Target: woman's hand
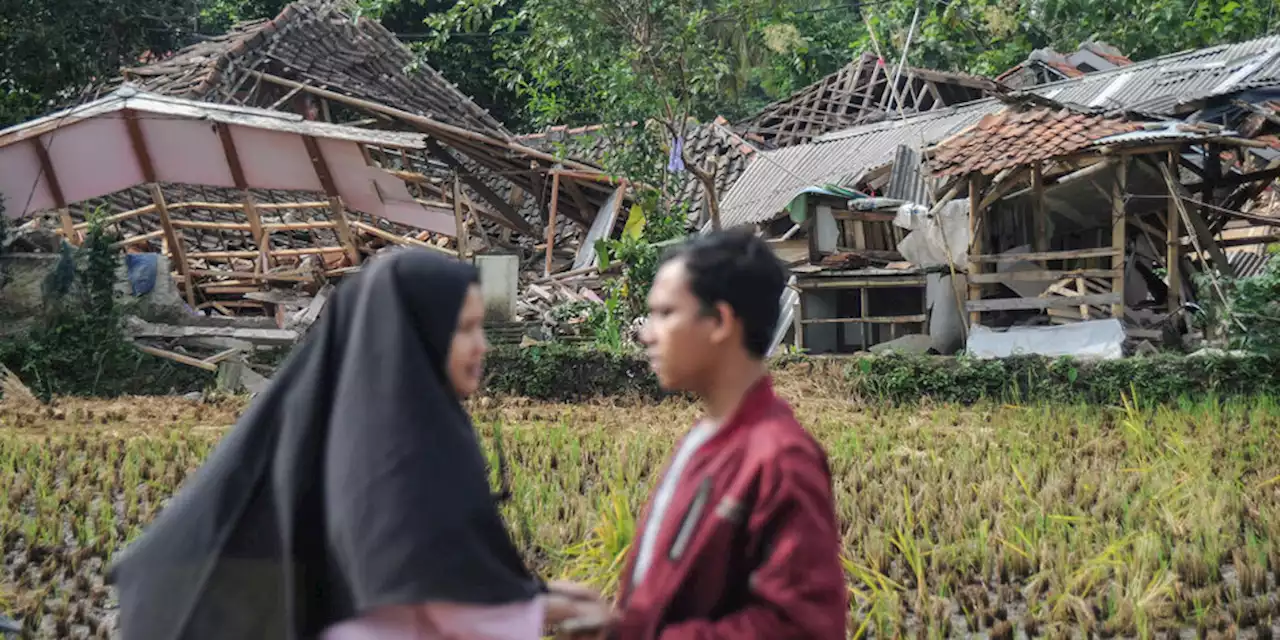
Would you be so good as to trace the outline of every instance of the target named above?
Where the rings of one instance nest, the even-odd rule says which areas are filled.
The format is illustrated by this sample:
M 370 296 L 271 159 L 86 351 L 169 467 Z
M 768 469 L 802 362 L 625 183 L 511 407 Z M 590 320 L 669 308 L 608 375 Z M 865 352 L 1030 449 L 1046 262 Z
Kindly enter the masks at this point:
M 599 592 L 584 585 L 567 582 L 554 582 L 547 585 L 548 592 L 545 597 L 547 625 L 558 629 L 557 639 L 592 639 L 605 638 L 614 620 L 610 605 L 604 601 Z

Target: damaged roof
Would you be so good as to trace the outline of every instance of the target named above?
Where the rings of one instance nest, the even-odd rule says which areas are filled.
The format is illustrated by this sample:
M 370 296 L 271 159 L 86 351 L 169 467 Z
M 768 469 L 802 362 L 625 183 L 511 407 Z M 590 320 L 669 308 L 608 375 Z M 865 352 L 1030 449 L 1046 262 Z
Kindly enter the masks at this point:
M 1064 54 L 1047 48 L 1033 51 L 1026 60 L 996 77 L 996 81 L 1012 89 L 1022 89 L 1063 79 L 1079 77 L 1091 73 L 1133 64 L 1132 60 L 1125 56 L 1117 49 L 1105 43 L 1099 42 L 1084 42 L 1073 52 Z
M 1207 98 L 1256 88 L 1280 85 L 1280 34 L 1249 41 L 1172 54 L 1116 68 L 1033 88 L 1032 92 L 1059 102 L 1091 107 L 1166 115 L 1177 115 L 1194 109 L 1196 103 Z
M 871 53 L 863 53 L 847 65 L 785 99 L 768 106 L 757 115 L 734 128 L 750 140 L 761 140 L 766 146 L 783 147 L 806 143 L 826 133 L 896 115 L 902 110 L 909 114 L 937 109 L 981 99 L 997 88 L 997 84 L 989 79 L 963 74 L 908 67 L 902 71 L 907 79 L 899 81 L 900 91 L 889 91 L 890 79 L 896 69 L 886 65 L 884 60 Z
M 974 173 L 993 175 L 1008 168 L 1072 154 L 1088 147 L 1094 142 L 1112 135 L 1141 131 L 1142 123 L 1049 107 L 1034 107 L 1027 109 L 1009 108 L 983 117 L 967 130 L 934 147 L 930 166 L 934 175 L 946 177 Z
M 362 99 L 381 103 L 469 130 L 506 137 L 504 126 L 427 64 L 420 62 L 393 34 L 375 20 L 350 15 L 343 0 L 301 0 L 287 6 L 275 19 L 240 23 L 226 33 L 185 48 L 162 61 L 123 71 L 124 78 L 146 91 L 187 98 L 220 102 L 229 100 L 246 80 L 245 70 L 265 70 L 269 66 L 284 67 L 297 79 Z
M 718 116 L 714 122 L 692 126 L 687 133 L 684 146 L 690 158 L 704 166 L 714 167 L 717 192 L 721 197 L 736 183 L 757 150 L 746 140 L 729 129 L 729 122 Z M 516 140 L 535 148 L 554 153 L 559 153 L 600 166 L 606 165 L 611 154 L 616 152 L 619 143 L 604 124 L 579 127 L 552 127 L 540 133 L 517 136 Z M 673 188 L 677 204 L 688 204 L 690 219 L 700 219 L 704 205 L 703 185 L 686 170 L 676 175 Z M 635 127 L 636 123 L 629 123 L 626 128 Z
M 757 223 L 774 219 L 800 188 L 813 184 L 853 185 L 861 175 L 892 161 L 894 151 L 900 143 L 925 150 L 1004 108 L 995 97 L 940 110 L 910 115 L 903 119 L 855 126 L 818 137 L 805 144 L 757 154 L 768 162 L 754 161 L 722 201 L 722 218 L 726 226 Z M 1036 87 L 1027 92 L 1069 105 L 1103 104 L 1107 110 L 1145 112 L 1174 116 L 1174 108 L 1193 99 L 1232 94 L 1255 88 L 1280 86 L 1280 35 L 1171 55 Z
M 928 146 L 961 131 L 985 115 L 999 110 L 1002 104 L 994 100 L 987 100 L 898 119 L 865 125 L 825 136 L 807 144 L 759 153 L 721 203 L 722 224 L 726 227 L 761 223 L 775 219 L 799 191 L 814 184 L 833 184 L 839 186 L 853 186 L 866 172 L 891 162 L 899 145 Z

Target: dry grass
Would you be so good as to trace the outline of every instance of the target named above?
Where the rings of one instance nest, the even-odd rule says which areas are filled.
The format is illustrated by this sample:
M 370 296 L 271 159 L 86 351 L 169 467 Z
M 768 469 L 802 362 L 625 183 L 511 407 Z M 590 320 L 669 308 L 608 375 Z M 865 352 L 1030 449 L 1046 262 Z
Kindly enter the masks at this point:
M 935 637 L 981 633 L 991 637 L 1096 635 L 1100 637 L 1270 637 L 1280 619 L 1280 446 L 1280 406 L 1265 400 L 1247 404 L 1107 409 L 1071 406 L 890 408 L 852 405 L 815 369 L 779 381 L 784 395 L 801 399 L 796 412 L 827 446 L 833 465 L 852 598 L 851 631 L 866 637 Z M 154 514 L 184 475 L 198 465 L 242 404 L 133 399 L 114 403 L 70 402 L 55 406 L 0 406 L 0 531 L 6 552 L 0 578 L 0 604 L 46 637 L 109 637 L 111 594 L 101 579 L 102 564 Z M 634 531 L 636 513 L 678 435 L 697 414 L 688 403 L 559 405 L 506 400 L 479 400 L 471 407 L 488 442 L 500 430 L 510 464 L 515 495 L 506 512 L 514 534 L 532 563 L 548 575 L 577 577 L 610 588 Z

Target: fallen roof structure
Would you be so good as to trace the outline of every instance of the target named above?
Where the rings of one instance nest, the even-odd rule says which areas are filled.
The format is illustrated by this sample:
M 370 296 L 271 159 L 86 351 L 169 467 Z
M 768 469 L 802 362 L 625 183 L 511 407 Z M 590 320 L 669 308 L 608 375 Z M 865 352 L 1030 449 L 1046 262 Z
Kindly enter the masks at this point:
M 1125 56 L 1117 49 L 1105 43 L 1089 41 L 1081 44 L 1076 51 L 1069 53 L 1060 53 L 1051 49 L 1039 49 L 1032 52 L 1026 60 L 996 77 L 996 81 L 1008 88 L 1016 90 L 1082 76 L 1087 74 L 1133 64 L 1132 60 Z
M 691 124 L 681 144 L 685 154 L 693 161 L 709 169 L 715 177 L 717 197 L 722 197 L 737 180 L 758 150 L 752 143 L 733 131 L 727 120 L 718 116 L 713 122 L 702 124 Z M 602 166 L 629 141 L 624 139 L 639 125 L 631 124 L 618 126 L 597 125 L 578 127 L 553 126 L 542 132 L 518 136 L 517 140 L 536 148 L 594 163 Z M 675 207 L 686 207 L 691 221 L 698 225 L 704 224 L 708 218 L 703 184 L 687 171 L 674 172 L 669 188 Z M 663 143 L 670 151 L 671 143 L 668 135 L 662 132 Z
M 998 90 L 998 85 L 988 79 L 964 74 L 909 67 L 899 71 L 874 54 L 863 53 L 844 67 L 781 101 L 771 104 L 749 120 L 737 124 L 735 129 L 749 139 L 759 141 L 767 147 L 785 147 L 806 143 L 826 133 L 878 120 L 939 109 L 980 99 Z
M 227 309 L 249 303 L 222 298 L 256 291 L 271 282 L 307 282 L 315 276 L 296 270 L 303 257 L 335 254 L 350 267 L 362 260 L 362 235 L 369 234 L 401 244 L 433 245 L 379 228 L 380 223 L 429 232 L 454 228 L 454 216 L 415 201 L 400 178 L 368 163 L 365 150 L 370 144 L 387 149 L 416 150 L 426 146 L 425 136 L 306 121 L 295 114 L 201 102 L 145 93 L 127 85 L 91 103 L 56 113 L 0 132 L 0 192 L 6 203 L 6 215 L 18 219 L 40 211 L 57 210 L 58 234 L 75 243 L 88 225 L 88 204 L 142 191 L 146 203 L 101 217 L 100 222 L 114 228 L 120 247 L 149 247 L 158 242 L 165 249 L 191 307 Z M 229 196 L 222 202 L 173 198 L 192 186 L 216 189 Z M 293 201 L 280 205 L 255 200 L 253 192 L 295 193 Z M 234 221 L 213 220 L 198 214 L 212 211 L 233 212 L 240 218 Z M 319 194 L 301 202 L 296 194 Z M 297 247 L 298 233 L 306 246 Z
M 724 226 L 757 224 L 777 218 L 799 189 L 815 184 L 834 184 L 859 188 L 875 187 L 888 175 L 895 148 L 901 143 L 924 150 L 1005 107 L 1000 99 L 992 98 L 888 121 L 859 125 L 814 138 L 812 142 L 775 150 L 762 151 L 724 197 L 721 214 Z M 1104 111 L 1146 113 L 1152 116 L 1185 117 L 1212 99 L 1224 99 L 1246 90 L 1280 86 L 1280 36 L 1271 36 L 1250 41 L 1175 54 L 1031 88 L 1004 100 L 1045 98 L 1052 102 Z
M 1193 267 L 1227 275 L 1236 275 L 1204 213 L 1223 204 L 1237 188 L 1252 181 L 1273 181 L 1275 175 L 1216 170 L 1196 199 L 1183 181 L 1180 166 L 1183 156 L 1207 153 L 1219 157 L 1230 149 L 1266 146 L 1216 125 L 1110 117 L 1064 108 L 1023 104 L 1011 106 L 931 149 L 929 166 L 940 179 L 960 178 L 949 194 L 968 201 L 970 234 L 966 262 L 969 326 L 1011 326 L 1043 312 L 1054 325 L 1111 317 L 1129 327 L 1131 336 L 1161 338 L 1160 326 L 1181 311 L 1181 302 L 1195 293 L 1185 288 L 1185 276 Z
M 302 0 L 288 5 L 276 18 L 239 24 L 225 35 L 195 44 L 160 62 L 123 71 L 123 80 L 138 83 L 147 90 L 201 101 L 289 110 L 310 119 L 428 134 L 425 148 L 410 150 L 369 147 L 370 161 L 407 179 L 416 198 L 463 212 L 464 225 L 447 235 L 462 235 L 464 253 L 474 246 L 500 245 L 514 249 L 512 234 L 528 249 L 546 237 L 551 201 L 557 199 L 562 216 L 586 227 L 615 189 L 597 167 L 557 157 L 518 143 L 494 118 L 412 53 L 391 33 L 375 21 L 357 15 L 346 0 Z M 535 204 L 523 215 L 518 201 L 528 195 Z M 554 182 L 551 175 L 560 169 L 567 172 Z M 547 187 L 553 182 L 559 185 L 554 196 Z

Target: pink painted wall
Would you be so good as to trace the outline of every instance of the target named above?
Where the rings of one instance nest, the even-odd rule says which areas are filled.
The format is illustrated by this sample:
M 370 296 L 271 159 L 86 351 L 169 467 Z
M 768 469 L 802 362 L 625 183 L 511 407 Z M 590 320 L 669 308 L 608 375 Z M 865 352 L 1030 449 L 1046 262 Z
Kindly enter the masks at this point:
M 37 154 L 31 142 L 22 142 L 0 149 L 0 198 L 4 202 L 5 216 L 11 218 L 19 218 L 32 211 L 47 210 L 56 206 L 46 180 L 41 174 Z
M 73 203 L 113 193 L 146 182 L 140 163 L 135 157 L 123 114 L 116 112 L 63 127 L 39 138 L 47 147 L 67 202 Z M 352 209 L 414 227 L 454 235 L 454 218 L 416 204 L 401 180 L 367 164 L 356 143 L 329 139 L 317 140 L 344 203 Z M 159 181 L 235 188 L 221 142 L 212 122 L 143 114 L 139 114 L 143 136 Z M 229 127 L 250 188 L 307 191 L 323 191 L 300 135 L 235 125 Z M 0 196 L 5 197 L 6 215 L 15 218 L 56 206 L 46 180 L 40 173 L 38 159 L 31 142 L 20 142 L 0 149 Z
M 144 116 L 140 121 L 144 137 L 160 180 L 166 182 L 234 188 L 234 182 L 222 150 L 221 142 L 212 123 L 164 118 L 148 118 Z

